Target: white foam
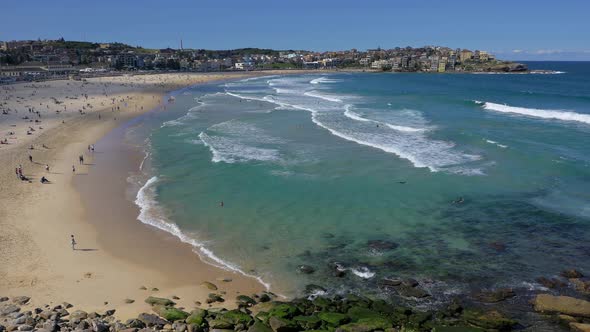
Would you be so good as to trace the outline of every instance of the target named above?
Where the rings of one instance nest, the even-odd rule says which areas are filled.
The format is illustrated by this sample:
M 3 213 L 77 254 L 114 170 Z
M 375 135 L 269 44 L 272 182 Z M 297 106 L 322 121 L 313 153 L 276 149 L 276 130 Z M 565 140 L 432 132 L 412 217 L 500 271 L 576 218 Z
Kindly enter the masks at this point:
M 248 274 L 243 271 L 237 266 L 221 259 L 201 243 L 183 233 L 176 224 L 170 222 L 165 219 L 164 215 L 156 201 L 155 185 L 159 180 L 157 176 L 153 176 L 141 187 L 136 196 L 135 204 L 141 209 L 137 219 L 143 223 L 152 226 L 169 233 L 175 236 L 183 242 L 192 245 L 195 251 L 203 261 L 209 264 L 222 269 L 235 272 L 255 279 L 263 285 L 269 291 L 271 286 L 259 277 Z
M 342 100 L 338 98 L 331 96 L 323 94 L 321 94 L 316 91 L 307 91 L 309 92 L 305 92 L 304 95 L 316 98 L 318 98 L 333 102 L 342 102 Z
M 231 163 L 253 161 L 280 161 L 280 156 L 279 151 L 275 149 L 261 148 L 249 146 L 239 142 L 239 139 L 219 136 L 210 136 L 203 132 L 198 135 L 204 145 L 208 147 L 212 154 L 212 162 L 218 163 L 219 162 Z
M 415 128 L 404 126 L 400 126 L 387 123 L 375 120 L 369 119 L 363 117 L 357 113 L 351 110 L 351 105 L 346 105 L 344 115 L 354 120 L 366 122 L 370 122 L 378 124 L 384 125 L 394 130 L 409 132 L 420 132 L 425 130 L 420 128 Z
M 498 142 L 491 140 L 485 139 L 485 140 L 487 143 L 495 145 L 501 148 L 507 148 L 508 146 L 500 144 Z
M 566 121 L 582 122 L 583 123 L 590 124 L 590 114 L 583 114 L 565 110 L 555 110 L 539 109 L 519 107 L 511 106 L 488 102 L 475 101 L 476 104 L 482 105 L 484 109 L 497 112 L 505 113 L 516 114 L 539 118 Z
M 350 271 L 355 275 L 361 278 L 365 279 L 369 279 L 374 277 L 375 276 L 375 272 L 370 271 L 367 267 L 360 267 L 356 268 L 351 268 Z
M 330 79 L 326 77 L 319 77 L 321 78 L 317 78 L 310 81 L 309 83 L 313 84 L 328 83 L 333 83 L 340 82 L 340 80 Z

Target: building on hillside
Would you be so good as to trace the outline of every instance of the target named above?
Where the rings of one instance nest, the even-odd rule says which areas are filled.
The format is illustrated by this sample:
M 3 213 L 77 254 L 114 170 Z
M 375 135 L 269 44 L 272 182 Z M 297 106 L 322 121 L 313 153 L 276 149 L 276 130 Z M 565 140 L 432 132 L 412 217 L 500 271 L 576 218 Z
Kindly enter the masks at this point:
M 438 65 L 438 72 L 441 73 L 446 71 L 447 58 L 445 57 L 443 57 L 439 60 Z
M 466 61 L 471 60 L 473 57 L 473 52 L 472 52 L 468 50 L 462 50 L 459 55 L 459 58 L 462 63 Z

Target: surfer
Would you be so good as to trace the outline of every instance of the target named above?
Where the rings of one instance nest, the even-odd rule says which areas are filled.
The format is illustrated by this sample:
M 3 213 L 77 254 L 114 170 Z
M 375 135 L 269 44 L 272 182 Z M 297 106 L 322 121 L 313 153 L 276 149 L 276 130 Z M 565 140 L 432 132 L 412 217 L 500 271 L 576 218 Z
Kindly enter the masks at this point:
M 224 207 L 224 202 L 222 201 L 219 203 L 220 207 Z

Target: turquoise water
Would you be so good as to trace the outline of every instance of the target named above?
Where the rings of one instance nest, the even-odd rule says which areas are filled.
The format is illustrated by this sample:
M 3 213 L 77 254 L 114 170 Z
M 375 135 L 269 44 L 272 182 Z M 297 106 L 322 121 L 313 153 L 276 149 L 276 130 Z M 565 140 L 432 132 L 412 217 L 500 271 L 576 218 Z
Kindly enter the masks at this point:
M 535 287 L 534 279 L 574 267 L 590 271 L 590 106 L 590 63 L 534 63 L 529 66 L 562 71 L 554 75 L 392 74 L 344 73 L 338 74 L 273 76 L 194 87 L 181 92 L 167 110 L 149 118 L 154 128 L 149 132 L 149 166 L 144 169 L 150 179 L 138 194 L 142 221 L 164 228 L 196 246 L 196 251 L 209 261 L 256 277 L 276 292 L 290 296 L 299 295 L 307 283 L 319 284 L 332 292 L 351 291 L 378 292 L 377 283 L 382 277 L 414 277 L 439 297 L 480 287 L 512 286 Z M 311 275 L 297 272 L 302 263 L 316 269 Z M 336 268 L 345 272 L 343 277 L 334 276 Z

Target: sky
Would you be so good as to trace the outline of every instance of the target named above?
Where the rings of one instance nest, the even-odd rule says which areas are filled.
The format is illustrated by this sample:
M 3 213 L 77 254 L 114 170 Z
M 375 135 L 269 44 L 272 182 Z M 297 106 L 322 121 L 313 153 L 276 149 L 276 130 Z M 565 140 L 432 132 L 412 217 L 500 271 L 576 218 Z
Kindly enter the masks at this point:
M 486 50 L 506 60 L 590 60 L 590 0 L 503 0 L 485 1 L 463 0 L 358 0 L 354 1 L 346 0 L 160 0 L 39 0 L 17 1 L 0 0 L 0 40 L 40 39 L 58 39 L 104 42 L 119 42 L 151 48 L 179 48 L 181 38 L 185 48 L 226 49 L 249 47 L 322 51 L 333 50 L 384 48 L 433 45 Z

